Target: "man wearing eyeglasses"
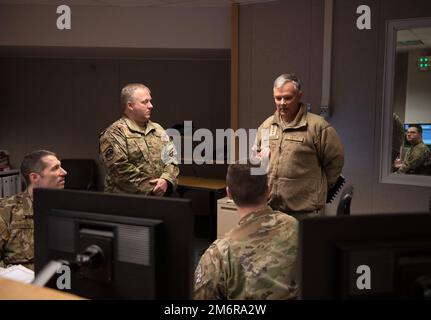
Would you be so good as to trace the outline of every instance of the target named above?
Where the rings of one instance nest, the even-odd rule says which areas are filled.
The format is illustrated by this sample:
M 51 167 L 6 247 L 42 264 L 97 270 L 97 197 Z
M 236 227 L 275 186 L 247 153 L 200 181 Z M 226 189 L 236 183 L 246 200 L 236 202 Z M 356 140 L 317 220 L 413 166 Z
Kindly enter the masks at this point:
M 34 269 L 34 231 L 33 208 L 33 190 L 36 188 L 42 188 L 63 189 L 67 173 L 61 166 L 60 162 L 54 153 L 46 150 L 39 150 L 30 153 L 25 156 L 20 167 L 21 173 L 26 183 L 27 187 L 25 191 L 10 197 L 0 200 L 0 267 L 5 267 L 20 264 L 27 268 Z
M 307 111 L 306 106 L 301 102 L 302 94 L 300 80 L 293 74 L 282 74 L 274 81 L 273 92 L 276 108 L 275 113 L 265 120 L 258 130 L 256 142 L 253 148 L 257 159 L 263 159 L 269 157 L 268 176 L 272 192 L 268 203 L 273 209 L 290 214 L 297 218 L 306 215 L 316 215 L 322 213 L 326 200 L 328 190 L 334 186 L 341 173 L 344 162 L 344 149 L 341 141 L 335 129 L 321 117 Z
M 398 167 L 397 173 L 408 174 L 428 174 L 430 163 L 431 153 L 428 147 L 423 143 L 422 138 L 422 126 L 414 124 L 409 127 L 406 133 L 406 140 L 410 143 L 411 147 L 407 152 L 404 160 L 400 166 L 396 161 L 395 165 L 397 168 L 397 163 L 399 168 Z

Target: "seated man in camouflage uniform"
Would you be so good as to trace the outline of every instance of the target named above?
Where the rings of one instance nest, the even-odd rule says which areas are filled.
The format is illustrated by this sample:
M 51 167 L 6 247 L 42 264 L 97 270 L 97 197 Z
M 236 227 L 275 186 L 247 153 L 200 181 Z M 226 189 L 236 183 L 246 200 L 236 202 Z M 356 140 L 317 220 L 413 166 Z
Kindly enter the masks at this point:
M 47 188 L 63 189 L 65 180 L 66 172 L 61 166 L 60 162 L 54 153 L 44 150 L 39 150 L 26 155 L 23 160 L 21 166 L 21 173 L 24 178 L 28 188 L 23 192 L 8 198 L 0 199 L 0 267 L 5 267 L 12 265 L 20 264 L 30 269 L 34 269 L 34 231 L 33 208 L 33 190 L 40 187 Z
M 142 84 L 134 83 L 125 86 L 121 92 L 121 100 L 124 116 L 115 122 L 100 134 L 99 145 L 100 159 L 106 170 L 105 183 L 105 192 L 141 194 L 160 196 L 166 195 L 175 189 L 179 172 L 175 147 L 162 127 L 158 124 L 149 120 L 152 112 L 151 93 L 149 88 Z
M 401 165 L 397 171 L 397 173 L 412 174 L 428 174 L 430 165 L 431 153 L 429 149 L 422 141 L 422 127 L 419 125 L 412 125 L 408 128 L 406 136 L 407 141 L 411 144 L 411 148 L 408 150 L 404 160 Z
M 288 299 L 295 298 L 297 294 L 297 285 L 295 279 L 295 270 L 297 250 L 297 233 L 298 224 L 296 219 L 286 214 L 271 209 L 267 204 L 270 191 L 266 174 L 260 175 L 251 174 L 251 166 L 244 164 L 234 164 L 229 166 L 227 174 L 227 194 L 236 204 L 240 220 L 237 227 L 228 232 L 223 238 L 215 241 L 202 256 L 195 273 L 194 299 Z

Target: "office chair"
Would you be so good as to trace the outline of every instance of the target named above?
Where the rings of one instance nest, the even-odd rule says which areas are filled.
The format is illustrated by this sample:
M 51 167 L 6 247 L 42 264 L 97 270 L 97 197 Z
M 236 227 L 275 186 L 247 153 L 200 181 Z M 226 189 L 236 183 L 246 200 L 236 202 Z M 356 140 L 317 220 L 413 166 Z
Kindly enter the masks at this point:
M 61 166 L 67 171 L 67 175 L 65 179 L 65 189 L 84 190 L 97 190 L 96 162 L 92 159 L 61 159 Z
M 353 195 L 353 186 L 347 186 L 343 191 L 341 195 L 339 205 L 338 203 L 337 211 L 336 215 L 339 216 L 346 215 L 350 215 L 350 210 L 351 202 Z

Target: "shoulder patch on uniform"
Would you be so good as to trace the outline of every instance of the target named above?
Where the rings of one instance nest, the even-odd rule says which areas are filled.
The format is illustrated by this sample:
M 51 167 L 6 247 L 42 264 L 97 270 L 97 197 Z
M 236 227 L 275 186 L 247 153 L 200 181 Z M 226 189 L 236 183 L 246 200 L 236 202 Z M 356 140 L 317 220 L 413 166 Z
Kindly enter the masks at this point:
M 166 132 L 166 131 L 163 130 L 161 134 L 161 139 L 163 142 L 167 142 L 170 141 L 169 137 Z
M 272 124 L 270 128 L 269 138 L 273 138 L 277 136 L 277 132 L 278 126 L 274 124 Z
M 114 154 L 113 148 L 112 147 L 108 147 L 104 152 L 104 156 L 107 160 L 111 160 L 113 158 Z

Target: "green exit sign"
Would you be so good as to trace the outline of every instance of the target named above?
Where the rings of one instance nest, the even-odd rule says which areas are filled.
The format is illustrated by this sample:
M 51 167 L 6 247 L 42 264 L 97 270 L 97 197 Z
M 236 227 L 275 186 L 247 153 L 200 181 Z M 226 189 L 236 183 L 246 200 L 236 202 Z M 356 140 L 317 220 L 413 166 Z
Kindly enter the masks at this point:
M 430 71 L 431 69 L 431 56 L 420 56 L 418 59 L 418 66 L 420 71 Z

